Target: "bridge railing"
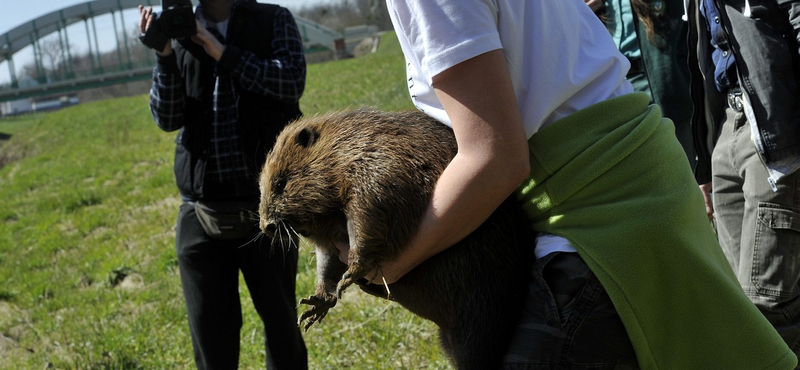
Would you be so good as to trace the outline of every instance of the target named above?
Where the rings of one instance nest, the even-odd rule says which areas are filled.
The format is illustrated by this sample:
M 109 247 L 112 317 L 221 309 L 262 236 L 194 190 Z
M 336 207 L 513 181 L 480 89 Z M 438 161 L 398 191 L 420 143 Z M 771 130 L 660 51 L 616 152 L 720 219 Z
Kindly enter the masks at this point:
M 0 84 L 0 102 L 68 88 L 85 88 L 104 85 L 112 81 L 120 82 L 147 78 L 155 63 L 154 56 L 130 35 L 124 35 L 126 27 L 122 10 L 137 7 L 139 3 L 158 4 L 160 0 L 95 0 L 71 6 L 42 16 L 20 25 L 0 36 L 0 62 L 8 62 L 12 82 Z M 332 51 L 336 58 L 349 57 L 356 43 L 373 29 L 358 27 L 339 32 L 301 17 L 294 16 L 307 54 L 327 50 Z M 117 41 L 116 50 L 111 52 L 100 52 L 94 18 L 106 14 L 111 14 Z M 13 55 L 28 45 L 33 48 L 37 76 L 17 82 L 13 65 Z M 40 40 L 54 33 L 58 33 L 58 42 L 65 51 L 61 51 L 63 61 L 56 70 L 44 68 Z M 70 42 L 66 29 L 79 22 L 84 24 L 89 51 L 87 55 L 73 55 L 70 50 Z M 118 33 L 117 20 L 121 23 L 122 34 Z M 196 5 L 198 0 L 191 0 Z
M 11 90 L 18 88 L 21 86 L 30 87 L 33 85 L 49 84 L 85 78 L 102 76 L 107 74 L 111 74 L 128 71 L 137 71 L 143 69 L 147 69 L 152 70 L 155 64 L 154 60 L 151 58 L 146 60 L 126 62 L 120 64 L 116 63 L 81 69 L 77 69 L 69 70 L 66 66 L 62 66 L 58 71 L 47 70 L 45 75 L 18 82 L 17 84 L 9 83 L 0 84 L 0 91 Z

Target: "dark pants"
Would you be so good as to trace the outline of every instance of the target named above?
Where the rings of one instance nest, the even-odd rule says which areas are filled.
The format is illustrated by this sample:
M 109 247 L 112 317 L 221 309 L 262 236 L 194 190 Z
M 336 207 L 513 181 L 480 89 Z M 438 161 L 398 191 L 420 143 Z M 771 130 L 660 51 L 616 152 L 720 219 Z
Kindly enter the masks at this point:
M 630 370 L 639 368 L 634 350 L 623 324 L 608 295 L 595 276 L 577 253 L 553 252 L 536 261 L 533 268 L 529 291 L 522 318 L 505 356 L 503 369 L 514 370 L 587 369 Z
M 257 311 L 264 324 L 266 339 L 267 368 L 282 370 L 307 369 L 306 347 L 296 322 L 295 280 L 298 256 L 297 248 L 271 250 L 269 239 L 248 243 L 251 237 L 238 240 L 224 241 L 209 238 L 198 221 L 194 208 L 185 202 L 180 209 L 177 226 L 176 246 L 181 279 L 186 303 L 196 365 L 200 370 L 211 369 L 238 369 L 240 331 L 242 320 L 240 300 L 238 290 L 239 274 L 241 270 Z
M 768 174 L 757 153 L 751 137 L 751 130 L 745 114 L 727 108 L 727 117 L 712 155 L 712 180 L 714 212 L 720 243 L 746 294 L 773 325 L 784 340 L 796 354 L 800 354 L 800 173 L 796 172 L 782 178 L 777 183 L 777 191 L 773 191 L 767 180 Z

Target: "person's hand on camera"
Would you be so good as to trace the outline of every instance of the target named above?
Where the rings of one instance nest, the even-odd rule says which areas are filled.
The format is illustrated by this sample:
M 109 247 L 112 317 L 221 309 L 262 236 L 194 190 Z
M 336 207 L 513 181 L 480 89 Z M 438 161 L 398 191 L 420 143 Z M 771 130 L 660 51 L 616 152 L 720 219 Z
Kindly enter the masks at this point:
M 140 20 L 139 24 L 140 30 L 140 40 L 147 46 L 152 48 L 153 47 L 143 40 L 149 29 L 154 26 L 154 23 L 157 17 L 153 12 L 152 7 L 145 8 L 142 4 L 138 6 L 140 13 Z M 171 44 L 168 39 L 165 45 L 162 50 L 156 50 L 156 52 L 163 56 L 170 55 L 172 52 Z
M 203 47 L 207 54 L 209 55 L 217 61 L 219 61 L 225 49 L 225 45 L 224 45 L 197 20 L 197 27 L 196 34 L 192 36 L 192 41 Z

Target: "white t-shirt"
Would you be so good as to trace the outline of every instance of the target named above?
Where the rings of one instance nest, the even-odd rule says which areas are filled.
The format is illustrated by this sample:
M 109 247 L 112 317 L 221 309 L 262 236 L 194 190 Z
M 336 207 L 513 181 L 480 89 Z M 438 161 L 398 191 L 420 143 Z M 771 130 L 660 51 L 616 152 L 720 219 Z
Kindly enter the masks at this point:
M 406 59 L 409 91 L 417 108 L 447 125 L 452 126 L 431 85 L 434 76 L 461 62 L 496 49 L 503 49 L 526 133 L 529 138 L 542 127 L 592 104 L 634 91 L 625 76 L 630 66 L 628 61 L 617 49 L 609 33 L 583 0 L 387 0 L 388 9 Z M 542 256 L 555 251 L 576 251 L 565 239 L 549 235 L 542 235 L 537 239 L 536 254 Z

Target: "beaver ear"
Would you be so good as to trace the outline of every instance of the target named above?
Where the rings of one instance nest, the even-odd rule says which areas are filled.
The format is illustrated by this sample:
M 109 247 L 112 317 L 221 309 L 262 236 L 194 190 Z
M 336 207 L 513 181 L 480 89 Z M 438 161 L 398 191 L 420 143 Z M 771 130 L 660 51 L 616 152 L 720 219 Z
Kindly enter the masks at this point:
M 306 127 L 298 133 L 295 139 L 296 144 L 303 147 L 307 148 L 314 144 L 318 137 L 317 131 L 312 128 Z

